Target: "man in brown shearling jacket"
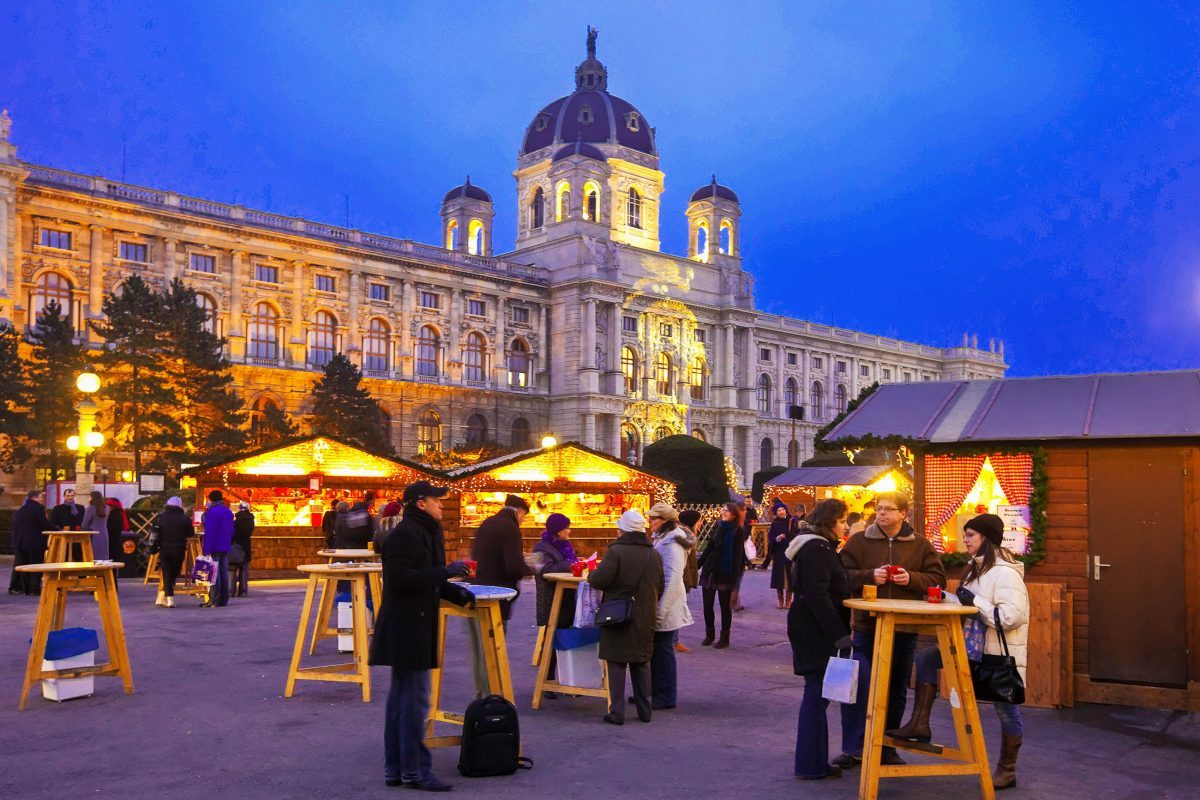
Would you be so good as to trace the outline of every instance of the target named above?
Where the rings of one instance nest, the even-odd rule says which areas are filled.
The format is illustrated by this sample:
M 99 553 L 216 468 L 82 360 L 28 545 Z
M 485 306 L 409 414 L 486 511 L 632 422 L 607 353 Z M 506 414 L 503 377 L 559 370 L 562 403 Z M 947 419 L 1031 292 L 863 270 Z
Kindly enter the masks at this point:
M 916 533 L 907 521 L 908 497 L 901 492 L 884 492 L 875 497 L 876 520 L 865 531 L 850 538 L 839 555 L 849 576 L 853 595 L 861 597 L 863 584 L 876 584 L 880 599 L 924 600 L 930 586 L 945 587 L 946 579 L 940 557 L 926 538 Z M 843 754 L 832 762 L 844 769 L 860 763 L 864 740 L 874 639 L 874 618 L 855 611 L 852 623 L 853 656 L 859 663 L 859 688 L 856 704 L 841 706 Z M 897 633 L 893 645 L 892 670 L 886 720 L 887 730 L 901 725 L 906 704 L 908 679 L 912 666 L 917 637 L 915 633 Z M 893 748 L 883 748 L 882 764 L 904 764 Z

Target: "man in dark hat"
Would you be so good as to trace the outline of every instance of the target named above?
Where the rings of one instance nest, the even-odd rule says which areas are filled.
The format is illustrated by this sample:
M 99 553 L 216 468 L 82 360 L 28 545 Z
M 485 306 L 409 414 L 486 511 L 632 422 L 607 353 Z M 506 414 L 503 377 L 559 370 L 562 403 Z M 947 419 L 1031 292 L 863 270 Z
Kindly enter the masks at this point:
M 472 559 L 477 561 L 477 576 L 473 582 L 483 585 L 502 586 L 519 591 L 520 582 L 524 577 L 532 574 L 532 569 L 525 563 L 521 532 L 521 525 L 529 512 L 529 506 L 526 500 L 517 495 L 509 494 L 505 499 L 505 507 L 484 521 L 477 530 L 472 547 Z M 502 618 L 507 624 L 515 598 L 510 601 L 501 602 Z
M 460 560 L 446 565 L 441 499 L 449 490 L 420 480 L 405 489 L 402 519 L 381 546 L 384 599 L 377 618 L 370 654 L 370 664 L 392 667 L 391 683 L 385 713 L 385 783 L 389 786 L 403 786 L 429 791 L 449 791 L 451 786 L 440 781 L 432 773 L 430 752 L 422 740 L 430 709 L 430 670 L 437 667 L 437 644 L 440 632 L 439 604 L 443 598 L 462 606 L 473 605 L 473 594 L 463 586 L 447 580 L 467 575 L 468 567 Z
M 202 516 L 202 526 L 204 534 L 203 545 L 204 554 L 213 558 L 217 565 L 215 581 L 209 592 L 209 598 L 201 607 L 228 606 L 230 591 L 230 582 L 228 557 L 232 546 L 235 527 L 233 513 L 226 503 L 220 490 L 214 490 L 208 494 L 209 506 Z

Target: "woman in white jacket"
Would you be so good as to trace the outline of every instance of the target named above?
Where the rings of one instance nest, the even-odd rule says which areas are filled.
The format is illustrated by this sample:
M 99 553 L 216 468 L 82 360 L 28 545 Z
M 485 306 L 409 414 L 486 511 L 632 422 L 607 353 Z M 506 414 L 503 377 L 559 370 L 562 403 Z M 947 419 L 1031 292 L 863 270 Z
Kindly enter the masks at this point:
M 994 514 L 982 514 L 966 523 L 963 541 L 972 560 L 956 594 L 961 603 L 979 608 L 978 620 L 985 624 L 983 653 L 997 655 L 1004 653 L 995 625 L 995 614 L 997 610 L 1010 655 L 1014 658 L 1021 676 L 1025 679 L 1029 615 L 1029 599 L 1023 576 L 1023 566 L 1002 546 L 1004 522 Z M 931 738 L 929 723 L 930 714 L 937 691 L 938 671 L 942 666 L 940 654 L 936 647 L 929 647 L 916 656 L 917 682 L 913 714 L 907 725 L 887 734 L 896 738 L 928 743 Z M 1023 736 L 1023 728 L 1019 705 L 997 702 L 994 706 L 1001 723 L 1002 742 L 997 767 L 993 775 L 994 789 L 1001 790 L 1016 787 L 1016 763 Z
M 679 629 L 694 623 L 687 602 L 687 595 L 683 580 L 688 550 L 696 546 L 696 539 L 687 529 L 677 525 L 679 515 L 673 507 L 664 503 L 658 503 L 649 510 L 648 517 L 654 547 L 661 557 L 664 572 L 663 589 L 658 602 L 651 667 L 652 709 L 675 709 L 677 688 L 675 647 Z

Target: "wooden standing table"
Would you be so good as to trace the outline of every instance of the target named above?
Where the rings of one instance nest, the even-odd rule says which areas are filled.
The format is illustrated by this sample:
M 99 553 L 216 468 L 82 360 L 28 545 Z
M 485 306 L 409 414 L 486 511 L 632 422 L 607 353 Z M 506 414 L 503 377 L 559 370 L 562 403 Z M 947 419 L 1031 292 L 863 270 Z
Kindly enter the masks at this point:
M 963 618 L 977 613 L 977 609 L 950 602 L 932 603 L 923 601 L 882 599 L 871 601 L 854 598 L 845 601 L 845 606 L 875 616 L 875 638 L 859 794 L 860 800 L 877 800 L 880 778 L 944 775 L 970 775 L 978 777 L 984 800 L 994 800 L 994 790 L 970 673 L 962 625 Z M 951 692 L 951 707 L 957 739 L 957 747 L 909 742 L 888 737 L 885 732 L 894 637 L 897 632 L 935 633 L 942 659 L 944 677 Z M 881 765 L 882 750 L 885 745 L 939 757 L 949 763 L 890 765 Z
M 601 660 L 602 674 L 602 687 L 594 689 L 570 686 L 548 678 L 550 659 L 554 644 L 554 635 L 557 629 L 557 622 L 566 589 L 578 586 L 587 580 L 583 577 L 577 577 L 570 573 L 547 573 L 543 577 L 554 583 L 555 588 L 548 620 L 541 638 L 541 649 L 532 700 L 532 709 L 539 709 L 544 692 L 551 691 L 562 694 L 609 699 L 607 663 Z
M 336 584 L 323 583 L 321 597 L 318 608 L 318 619 L 313 631 L 308 654 L 314 654 L 319 639 L 334 637 L 338 634 L 336 627 L 329 625 L 333 615 L 336 593 Z M 327 558 L 329 564 L 353 561 L 365 561 L 378 562 L 381 556 L 370 549 L 324 549 L 318 551 L 318 555 Z M 374 615 L 378 615 L 382 596 L 381 577 L 379 573 L 371 573 L 369 577 L 372 603 Z M 331 586 L 334 591 L 327 591 Z M 372 624 L 370 632 L 374 633 Z
M 81 562 L 94 562 L 94 554 L 92 544 L 93 531 L 85 531 L 63 530 L 61 531 L 47 531 L 48 543 L 44 558 L 44 563 L 68 563 L 73 561 L 70 556 L 71 545 L 76 544 L 81 545 Z
M 112 675 L 121 677 L 126 695 L 133 693 L 133 683 L 115 585 L 115 571 L 121 567 L 121 563 L 64 562 L 17 566 L 17 572 L 43 573 L 44 577 L 18 709 L 24 710 L 30 688 L 43 679 Z M 43 670 L 41 666 L 50 632 L 62 628 L 65 617 L 67 595 L 71 592 L 91 592 L 98 604 L 110 661 L 99 665 L 62 670 Z
M 192 582 L 190 578 L 196 559 L 202 555 L 202 533 L 187 538 L 187 546 L 181 567 L 180 574 L 175 590 L 175 594 L 185 594 L 200 595 L 208 593 L 205 588 Z M 149 584 L 151 580 L 157 580 L 159 584 L 159 591 L 163 589 L 161 569 L 159 563 L 159 552 L 149 554 L 144 584 Z
M 424 740 L 427 747 L 434 748 L 460 745 L 462 735 L 434 736 L 435 723 L 440 722 L 463 725 L 465 715 L 439 709 L 442 672 L 444 663 L 447 619 L 454 616 L 477 620 L 483 640 L 483 653 L 487 669 L 489 694 L 498 694 L 515 703 L 507 653 L 505 634 L 500 606 L 501 602 L 516 597 L 517 591 L 509 588 L 461 583 L 475 595 L 475 608 L 466 608 L 444 600 L 440 602 L 439 635 L 437 654 L 437 667 L 432 670 L 431 679 L 430 716 L 427 722 Z
M 312 680 L 357 683 L 361 686 L 363 702 L 370 702 L 370 675 L 368 663 L 368 631 L 366 601 L 367 584 L 370 576 L 377 578 L 383 567 L 378 564 L 359 564 L 340 566 L 325 564 L 311 564 L 297 566 L 298 571 L 309 575 L 291 662 L 287 678 L 284 697 L 292 697 L 296 680 Z M 353 661 L 340 664 L 300 668 L 300 663 L 304 647 L 304 641 L 318 584 L 323 584 L 323 591 L 328 594 L 336 593 L 336 582 L 345 580 L 351 583 L 352 629 Z

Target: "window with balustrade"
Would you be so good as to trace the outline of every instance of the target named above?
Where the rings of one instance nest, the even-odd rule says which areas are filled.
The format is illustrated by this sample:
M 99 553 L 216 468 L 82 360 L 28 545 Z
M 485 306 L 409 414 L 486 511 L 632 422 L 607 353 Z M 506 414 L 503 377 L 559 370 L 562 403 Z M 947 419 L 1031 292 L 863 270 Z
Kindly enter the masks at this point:
M 58 306 L 60 315 L 70 319 L 72 315 L 72 284 L 66 277 L 54 272 L 45 272 L 38 278 L 31 296 L 30 306 L 31 312 L 30 320 L 34 325 L 49 304 L 54 303 Z
M 416 375 L 429 378 L 437 377 L 440 373 L 439 353 L 440 349 L 440 337 L 436 330 L 429 326 L 423 326 L 418 333 L 416 345 L 416 356 L 415 361 Z
M 527 388 L 530 384 L 530 377 L 531 355 L 529 345 L 522 339 L 518 338 L 513 340 L 508 353 L 508 382 L 510 387 Z
M 472 332 L 466 335 L 463 350 L 463 376 L 465 381 L 472 383 L 483 383 L 486 379 L 486 343 L 484 338 L 480 333 Z
M 369 322 L 363 340 L 363 345 L 364 366 L 368 372 L 379 373 L 388 373 L 390 366 L 390 327 L 383 319 L 373 318 Z
M 252 358 L 266 360 L 277 360 L 279 356 L 279 316 L 277 310 L 268 303 L 263 302 L 255 306 L 251 317 L 248 355 Z
M 333 315 L 325 311 L 317 311 L 313 318 L 308 338 L 308 363 L 313 366 L 322 367 L 328 363 L 336 352 L 337 320 Z

